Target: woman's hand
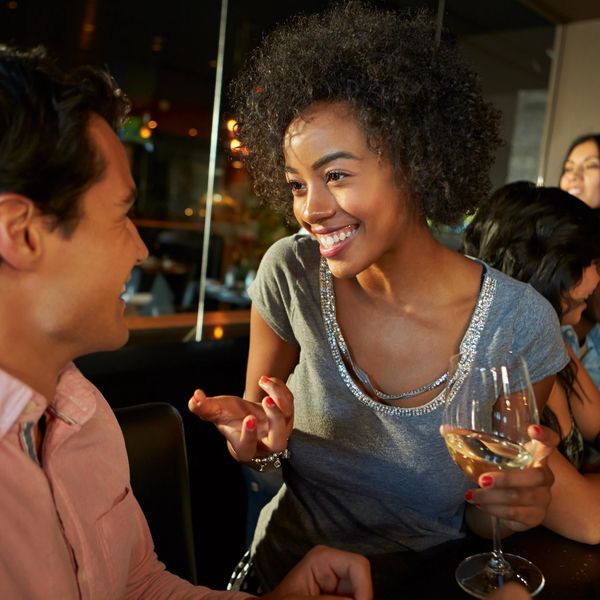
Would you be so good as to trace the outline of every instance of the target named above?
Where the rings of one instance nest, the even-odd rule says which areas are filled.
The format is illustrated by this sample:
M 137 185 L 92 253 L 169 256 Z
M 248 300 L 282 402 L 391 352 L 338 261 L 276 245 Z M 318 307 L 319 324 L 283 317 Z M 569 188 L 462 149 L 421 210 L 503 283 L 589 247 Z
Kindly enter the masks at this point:
M 226 396 L 208 397 L 200 390 L 196 390 L 188 403 L 189 410 L 204 420 L 212 422 L 227 440 L 232 455 L 241 462 L 248 462 L 253 458 L 285 450 L 293 425 L 293 396 L 285 384 L 279 379 L 262 376 L 259 381 L 259 385 L 268 395 L 259 403 L 251 402 L 235 396 Z
M 303 598 L 320 597 L 324 600 L 328 598 L 351 598 L 355 600 L 372 600 L 373 594 L 369 563 L 367 559 L 360 555 L 323 546 L 317 546 L 310 551 L 305 556 L 288 574 L 272 592 L 262 597 L 268 600 L 299 600 Z
M 555 432 L 543 426 L 534 425 L 529 427 L 528 432 L 532 440 L 531 444 L 534 455 L 534 461 L 531 467 L 521 470 L 492 471 L 482 474 L 478 481 L 480 488 L 469 490 L 464 497 L 474 507 L 467 512 L 467 522 L 470 528 L 480 535 L 489 535 L 489 518 L 482 519 L 476 514 L 483 512 L 501 518 L 503 526 L 513 532 L 526 530 L 541 524 L 545 517 L 551 498 L 551 487 L 554 481 L 554 477 L 547 464 L 547 458 L 559 443 L 559 437 Z M 481 509 L 476 512 L 475 507 Z

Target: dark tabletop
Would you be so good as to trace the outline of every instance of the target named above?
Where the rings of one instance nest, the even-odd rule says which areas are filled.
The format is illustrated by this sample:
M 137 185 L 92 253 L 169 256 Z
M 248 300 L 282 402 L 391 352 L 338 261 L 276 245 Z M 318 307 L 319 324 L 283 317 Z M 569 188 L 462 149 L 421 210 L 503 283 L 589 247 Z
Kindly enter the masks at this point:
M 436 548 L 424 553 L 400 553 L 370 556 L 375 592 L 375 600 L 429 599 L 464 600 L 471 597 L 460 589 L 454 578 L 454 570 L 463 558 L 473 554 L 491 551 L 491 541 L 469 536 L 463 540 Z M 503 550 L 527 558 L 540 568 L 546 579 L 545 587 L 535 598 L 542 600 L 600 600 L 600 546 L 591 546 L 571 541 L 542 527 L 514 535 L 503 541 Z

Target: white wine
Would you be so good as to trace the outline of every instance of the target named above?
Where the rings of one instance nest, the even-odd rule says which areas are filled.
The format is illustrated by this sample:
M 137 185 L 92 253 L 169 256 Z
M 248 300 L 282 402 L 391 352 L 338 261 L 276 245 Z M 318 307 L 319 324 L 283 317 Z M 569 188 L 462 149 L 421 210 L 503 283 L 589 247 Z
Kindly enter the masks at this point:
M 482 473 L 499 470 L 522 469 L 529 466 L 533 460 L 532 454 L 523 446 L 500 437 L 467 429 L 455 428 L 447 428 L 444 434 L 445 441 L 452 458 L 467 476 L 476 482 Z

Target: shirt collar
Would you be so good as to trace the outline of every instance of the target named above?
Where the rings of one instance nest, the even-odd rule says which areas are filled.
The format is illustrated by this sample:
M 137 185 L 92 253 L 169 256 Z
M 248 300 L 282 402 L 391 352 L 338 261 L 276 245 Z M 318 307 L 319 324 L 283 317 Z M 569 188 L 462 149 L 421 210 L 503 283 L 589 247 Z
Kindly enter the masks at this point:
M 47 401 L 42 395 L 8 373 L 0 369 L 0 438 L 1 440 L 23 413 L 27 413 L 27 420 L 33 421 L 37 421 L 46 409 Z
M 80 373 L 74 364 L 70 363 L 60 372 L 54 400 L 48 405 L 45 397 L 28 386 L 20 380 L 0 369 L 0 440 L 8 432 L 15 423 L 20 420 L 37 422 L 47 408 L 55 416 L 69 424 L 81 426 L 95 413 L 97 389 Z

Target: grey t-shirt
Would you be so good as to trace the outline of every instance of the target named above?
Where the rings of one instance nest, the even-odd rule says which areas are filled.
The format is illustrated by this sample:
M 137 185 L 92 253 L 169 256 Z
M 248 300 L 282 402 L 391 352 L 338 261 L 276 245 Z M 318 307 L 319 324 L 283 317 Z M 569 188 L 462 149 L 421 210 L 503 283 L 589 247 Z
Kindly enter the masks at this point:
M 282 339 L 301 348 L 299 362 L 287 382 L 295 398 L 294 430 L 289 442 L 292 457 L 284 467 L 284 485 L 261 514 L 251 549 L 258 576 L 266 590 L 272 589 L 285 574 L 314 544 L 321 543 L 366 554 L 373 554 L 411 550 L 420 551 L 463 536 L 464 492 L 473 485 L 452 461 L 439 432 L 443 410 L 443 394 L 420 408 L 397 408 L 374 401 L 363 394 L 346 371 L 336 341 L 335 308 L 331 278 L 326 262 L 321 260 L 317 243 L 308 236 L 295 235 L 276 242 L 264 256 L 249 295 L 260 314 Z M 559 371 L 568 361 L 555 311 L 533 288 L 486 266 L 479 299 L 460 349 L 470 355 L 471 363 L 505 355 L 509 350 L 525 356 L 533 383 Z

